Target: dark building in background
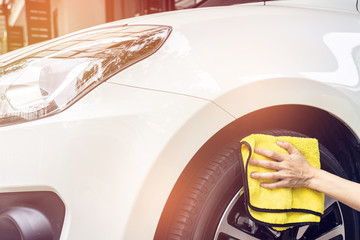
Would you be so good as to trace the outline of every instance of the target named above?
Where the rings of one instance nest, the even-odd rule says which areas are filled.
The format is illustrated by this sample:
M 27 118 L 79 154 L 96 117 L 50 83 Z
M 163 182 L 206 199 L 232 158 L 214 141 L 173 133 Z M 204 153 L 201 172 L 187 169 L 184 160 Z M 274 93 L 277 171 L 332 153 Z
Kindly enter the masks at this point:
M 0 53 L 2 53 L 6 51 L 6 43 L 7 39 L 4 37 L 6 37 L 7 19 L 7 9 L 2 6 L 0 8 Z
M 27 29 L 28 43 L 29 45 L 51 39 L 52 30 L 51 29 L 51 15 L 50 0 L 25 0 L 26 20 Z
M 17 26 L 10 27 L 10 25 L 7 29 L 7 51 L 12 51 L 23 47 L 24 45 L 24 34 L 23 27 Z
M 31 44 L 46 40 L 99 24 L 127 18 L 166 11 L 193 7 L 205 0 L 0 0 L 0 54 L 9 51 Z
M 170 10 L 172 1 L 166 0 L 106 0 L 106 21 L 109 22 L 116 20 L 142 15 L 161 12 Z
M 144 15 L 149 14 L 161 12 L 182 9 L 191 8 L 199 5 L 201 3 L 206 1 L 203 0 L 105 0 L 106 8 L 106 21 L 109 22 L 122 19 L 140 15 Z

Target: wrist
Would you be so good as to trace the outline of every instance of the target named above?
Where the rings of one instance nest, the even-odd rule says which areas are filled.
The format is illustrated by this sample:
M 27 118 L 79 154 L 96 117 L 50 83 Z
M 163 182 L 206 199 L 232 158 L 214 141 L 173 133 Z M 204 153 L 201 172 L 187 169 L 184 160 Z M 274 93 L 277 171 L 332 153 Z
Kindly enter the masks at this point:
M 319 181 L 318 177 L 320 176 L 322 170 L 311 166 L 308 173 L 307 184 L 306 188 L 307 187 L 314 190 L 318 190 L 318 185 Z

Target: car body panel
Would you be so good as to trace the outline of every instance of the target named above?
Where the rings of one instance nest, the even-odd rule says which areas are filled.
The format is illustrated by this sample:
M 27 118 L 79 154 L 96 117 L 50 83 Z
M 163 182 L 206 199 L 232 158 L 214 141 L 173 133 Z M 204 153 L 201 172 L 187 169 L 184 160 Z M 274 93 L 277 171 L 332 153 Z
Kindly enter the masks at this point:
M 177 179 L 194 154 L 216 133 L 236 119 L 254 111 L 272 106 L 288 104 L 301 104 L 326 110 L 339 118 L 358 135 L 360 134 L 359 103 L 358 47 L 360 38 L 359 15 L 350 12 L 266 5 L 254 4 L 181 11 L 129 19 L 105 25 L 109 27 L 124 24 L 156 24 L 173 26 L 173 33 L 158 52 L 115 75 L 72 106 L 59 114 L 36 121 L 0 128 L 0 144 L 3 148 L 0 172 L 0 192 L 45 189 L 57 192 L 66 205 L 66 216 L 61 240 L 94 239 L 152 239 L 158 222 L 167 199 Z
M 359 68 L 360 30 L 358 14 L 300 8 L 265 6 L 245 6 L 238 5 L 230 7 L 221 7 L 208 10 L 201 9 L 182 12 L 170 17 L 151 18 L 146 21 L 155 24 L 169 24 L 175 27 L 172 34 L 159 53 L 120 73 L 109 81 L 134 86 L 194 96 L 212 101 L 237 118 L 257 109 L 280 104 L 302 104 L 312 106 L 329 111 L 343 120 L 358 134 L 360 133 L 358 117 L 354 114 L 359 102 L 358 88 L 359 84 Z M 274 96 L 266 101 L 264 93 L 257 94 L 262 88 Z M 182 70 L 174 74 L 174 66 Z M 251 104 L 243 104 L 248 101 L 251 96 Z M 223 36 L 228 36 L 222 45 Z M 245 86 L 252 91 L 245 90 Z
M 280 0 L 278 1 L 268 1 L 267 0 L 266 5 L 273 6 L 282 6 L 301 7 L 317 9 L 326 9 L 340 11 L 352 12 L 358 14 L 358 12 L 357 8 L 358 2 L 357 1 L 349 0 L 340 0 L 342 1 L 334 0 L 314 0 L 316 1 L 308 0 Z
M 130 239 L 122 237 L 134 207 L 144 186 L 150 184 L 151 192 L 146 197 L 147 202 L 151 198 L 150 203 L 142 208 L 141 215 L 132 216 L 139 220 L 138 224 L 145 220 L 147 228 L 132 234 L 152 235 L 168 195 L 185 165 L 197 149 L 220 128 L 233 120 L 229 115 L 208 101 L 181 95 L 161 93 L 137 88 L 106 83 L 93 91 L 69 109 L 55 116 L 28 123 L 0 128 L 0 146 L 8 146 L 2 152 L 2 166 L 0 170 L 1 191 L 20 187 L 32 192 L 40 187 L 55 189 L 64 200 L 67 210 L 67 215 L 61 239 Z M 198 133 L 190 142 L 184 129 L 188 132 L 195 128 Z M 203 119 L 210 115 L 215 117 L 210 120 Z M 199 129 L 199 120 L 204 122 Z

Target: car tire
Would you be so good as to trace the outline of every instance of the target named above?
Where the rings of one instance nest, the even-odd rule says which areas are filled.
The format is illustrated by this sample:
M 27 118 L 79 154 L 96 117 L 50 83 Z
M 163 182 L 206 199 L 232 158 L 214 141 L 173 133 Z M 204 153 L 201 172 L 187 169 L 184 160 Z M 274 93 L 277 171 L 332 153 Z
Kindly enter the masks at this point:
M 166 224 L 162 239 L 176 239 L 180 240 L 199 239 L 210 240 L 208 239 L 224 240 L 247 239 L 328 239 L 334 240 L 347 239 L 359 239 L 359 223 L 356 211 L 326 196 L 325 211 L 320 224 L 302 227 L 295 227 L 282 232 L 278 232 L 264 226 L 258 225 L 250 220 L 246 215 L 242 193 L 242 184 L 239 159 L 240 139 L 236 139 L 225 145 L 210 158 L 199 165 L 186 184 L 181 194 L 177 195 L 177 204 L 171 209 L 172 213 L 171 221 Z M 339 162 L 325 147 L 319 144 L 322 168 L 341 177 L 347 177 Z M 303 135 L 292 131 L 280 130 L 274 130 L 263 133 L 279 136 L 291 136 L 306 137 Z

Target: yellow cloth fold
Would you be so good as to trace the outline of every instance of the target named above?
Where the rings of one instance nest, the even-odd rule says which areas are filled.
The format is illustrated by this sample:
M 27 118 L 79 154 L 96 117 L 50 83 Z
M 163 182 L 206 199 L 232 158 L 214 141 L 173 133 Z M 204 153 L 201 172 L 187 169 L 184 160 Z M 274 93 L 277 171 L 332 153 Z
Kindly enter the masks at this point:
M 279 231 L 284 230 L 290 227 L 300 225 L 319 222 L 324 210 L 324 194 L 307 188 L 290 188 L 268 189 L 260 187 L 261 182 L 271 181 L 269 180 L 259 180 L 251 178 L 250 175 L 253 172 L 267 172 L 272 170 L 247 164 L 247 161 L 252 158 L 263 160 L 273 160 L 254 153 L 254 148 L 262 148 L 272 150 L 279 153 L 288 154 L 286 150 L 280 147 L 275 143 L 278 141 L 285 141 L 289 142 L 300 151 L 312 166 L 320 169 L 320 154 L 317 139 L 309 138 L 304 138 L 284 136 L 275 136 L 259 134 L 253 134 L 241 140 L 242 145 L 241 150 L 241 156 L 243 160 L 244 172 L 244 177 L 245 199 L 248 207 L 248 211 L 252 218 L 257 221 L 268 225 Z

